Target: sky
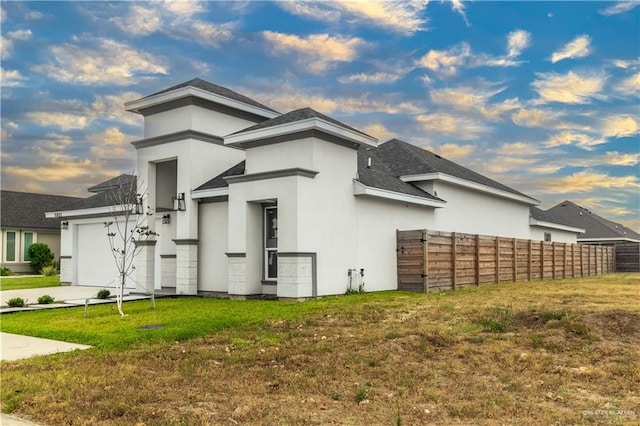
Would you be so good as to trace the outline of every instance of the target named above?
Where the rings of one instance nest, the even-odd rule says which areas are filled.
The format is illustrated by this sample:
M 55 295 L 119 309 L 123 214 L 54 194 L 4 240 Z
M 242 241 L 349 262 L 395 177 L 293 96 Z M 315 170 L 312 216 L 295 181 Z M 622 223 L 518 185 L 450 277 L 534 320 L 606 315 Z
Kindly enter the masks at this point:
M 640 2 L 487 2 L 483 1 L 321 2 L 15 2 L 1 1 L 1 176 L 3 189 L 88 197 L 86 188 L 135 168 L 135 151 L 129 142 L 143 138 L 143 117 L 124 111 L 123 104 L 196 77 L 230 88 L 283 113 L 308 106 L 384 141 L 395 137 L 437 153 L 540 200 L 543 209 L 568 199 L 609 219 L 640 231 Z

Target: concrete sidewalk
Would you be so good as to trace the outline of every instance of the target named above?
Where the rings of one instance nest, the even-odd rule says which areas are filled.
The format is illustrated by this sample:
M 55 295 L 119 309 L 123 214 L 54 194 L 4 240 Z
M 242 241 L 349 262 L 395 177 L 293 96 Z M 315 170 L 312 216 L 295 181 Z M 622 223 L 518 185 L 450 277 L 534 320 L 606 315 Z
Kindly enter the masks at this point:
M 12 361 L 25 358 L 42 355 L 47 355 L 62 352 L 77 350 L 89 349 L 91 346 L 70 343 L 48 339 L 39 338 L 8 333 L 0 332 L 0 352 L 2 361 Z
M 0 415 L 0 425 L 3 426 L 38 426 L 37 424 L 23 419 L 18 418 L 8 414 L 2 413 Z

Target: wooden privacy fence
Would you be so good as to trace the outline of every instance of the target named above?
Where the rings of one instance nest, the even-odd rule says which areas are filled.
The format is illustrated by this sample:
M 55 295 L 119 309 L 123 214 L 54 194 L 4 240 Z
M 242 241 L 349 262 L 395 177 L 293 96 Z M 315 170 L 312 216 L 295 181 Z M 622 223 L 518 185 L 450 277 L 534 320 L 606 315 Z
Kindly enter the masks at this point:
M 623 272 L 640 272 L 640 243 L 629 242 L 627 243 L 619 243 L 615 245 L 616 265 L 616 271 Z
M 546 242 L 489 236 L 421 230 L 397 231 L 397 258 L 398 290 L 424 292 L 450 290 L 467 286 L 507 281 L 543 279 L 554 279 L 597 275 L 613 272 L 615 268 L 615 255 L 613 247 Z

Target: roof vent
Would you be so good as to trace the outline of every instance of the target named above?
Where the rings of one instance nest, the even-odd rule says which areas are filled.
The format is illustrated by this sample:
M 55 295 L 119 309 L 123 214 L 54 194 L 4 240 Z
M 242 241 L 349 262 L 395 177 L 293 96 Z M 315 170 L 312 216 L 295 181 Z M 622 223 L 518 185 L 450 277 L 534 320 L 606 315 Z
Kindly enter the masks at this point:
M 442 158 L 440 155 L 436 154 L 434 154 L 435 157 L 439 159 L 443 159 Z
M 367 168 L 371 168 L 372 162 L 372 161 L 371 157 L 368 157 L 367 166 Z

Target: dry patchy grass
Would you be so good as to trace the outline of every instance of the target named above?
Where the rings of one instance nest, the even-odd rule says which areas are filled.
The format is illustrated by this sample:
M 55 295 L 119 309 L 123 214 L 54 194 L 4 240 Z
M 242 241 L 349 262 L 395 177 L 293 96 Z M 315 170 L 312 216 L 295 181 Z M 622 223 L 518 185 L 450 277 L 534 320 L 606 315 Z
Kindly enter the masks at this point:
M 170 343 L 151 343 L 127 350 L 86 351 L 2 364 L 2 410 L 48 424 L 98 425 L 375 424 L 636 424 L 640 416 L 640 306 L 638 301 L 640 274 L 619 274 L 603 277 L 552 282 L 508 283 L 445 293 L 416 296 L 391 293 L 385 297 L 347 296 L 352 303 L 328 303 L 320 310 L 296 319 L 271 318 L 256 326 L 221 330 L 205 337 Z

